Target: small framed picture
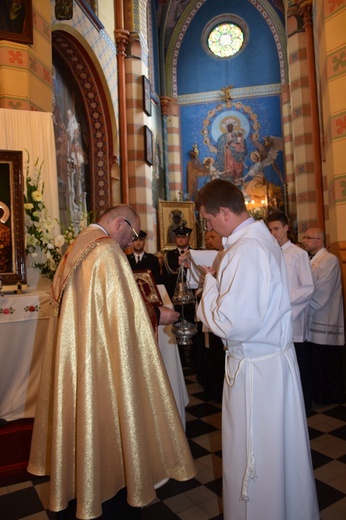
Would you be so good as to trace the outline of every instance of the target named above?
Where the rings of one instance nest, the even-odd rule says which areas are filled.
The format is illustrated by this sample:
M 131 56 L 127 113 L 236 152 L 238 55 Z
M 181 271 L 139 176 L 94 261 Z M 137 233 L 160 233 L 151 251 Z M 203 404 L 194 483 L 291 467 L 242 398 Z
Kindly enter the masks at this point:
M 197 248 L 197 241 L 195 225 L 195 214 L 194 203 L 189 201 L 183 202 L 159 201 L 159 217 L 160 239 L 160 246 L 161 250 L 167 250 L 176 248 L 175 236 L 174 231 L 179 226 L 184 225 L 192 230 L 190 238 L 190 244 L 192 248 Z
M 151 116 L 151 86 L 150 82 L 147 77 L 144 75 L 142 76 L 143 86 L 143 108 L 145 112 L 148 116 Z
M 151 165 L 153 164 L 153 136 L 152 132 L 149 127 L 145 125 L 144 127 L 145 149 L 145 159 L 148 164 Z
M 163 304 L 161 296 L 159 292 L 156 284 L 151 269 L 147 270 L 139 270 L 133 271 L 136 280 L 145 302 L 149 303 L 155 306 L 162 306 Z
M 23 0 L 20 2 L 10 2 L 3 0 L 0 3 L 1 8 L 0 19 L 0 40 L 7 40 L 25 44 L 33 44 L 33 32 L 32 9 L 32 0 Z

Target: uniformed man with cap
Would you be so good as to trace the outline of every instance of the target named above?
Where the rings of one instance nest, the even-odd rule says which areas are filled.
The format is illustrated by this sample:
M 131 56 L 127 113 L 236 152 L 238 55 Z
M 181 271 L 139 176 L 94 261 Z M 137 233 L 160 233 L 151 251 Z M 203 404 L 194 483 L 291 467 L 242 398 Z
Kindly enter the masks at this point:
M 174 230 L 175 241 L 177 248 L 165 252 L 162 270 L 162 276 L 163 282 L 171 299 L 172 300 L 176 286 L 180 265 L 179 264 L 179 257 L 187 251 L 190 247 L 190 237 L 192 232 L 191 228 L 186 227 L 186 225 L 182 224 Z M 184 316 L 187 321 L 192 323 L 195 322 L 195 303 L 184 305 Z M 186 366 L 185 352 L 183 347 L 179 345 L 179 350 L 181 361 L 183 366 Z M 195 365 L 195 346 L 193 345 L 190 351 L 190 361 L 192 365 Z M 181 305 L 175 305 L 175 310 L 181 314 L 182 310 Z M 197 340 L 196 335 L 192 339 L 193 343 L 195 344 Z
M 163 264 L 162 273 L 163 282 L 171 299 L 173 298 L 175 288 L 179 269 L 179 256 L 185 253 L 190 247 L 190 238 L 192 229 L 185 226 L 185 223 L 174 229 L 174 233 L 176 248 L 168 251 L 164 256 L 164 260 Z
M 144 250 L 145 244 L 145 239 L 147 235 L 146 231 L 140 230 L 138 236 L 132 243 L 132 248 L 133 252 L 127 256 L 129 262 L 133 271 L 142 270 L 151 270 L 156 284 L 162 284 L 162 278 L 160 270 L 160 266 L 158 258 L 154 254 L 148 253 Z

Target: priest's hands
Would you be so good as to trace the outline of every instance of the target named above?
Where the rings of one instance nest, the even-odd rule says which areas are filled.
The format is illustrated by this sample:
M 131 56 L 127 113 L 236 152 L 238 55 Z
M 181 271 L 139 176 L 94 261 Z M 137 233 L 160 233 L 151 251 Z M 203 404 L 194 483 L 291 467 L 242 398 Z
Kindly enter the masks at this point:
M 159 306 L 160 314 L 159 325 L 167 325 L 172 324 L 177 322 L 179 318 L 179 313 L 174 310 L 164 306 Z
M 191 260 L 190 261 L 191 255 L 188 249 L 187 251 L 178 257 L 178 259 L 179 265 L 183 265 L 186 268 L 190 268 Z
M 204 274 L 208 274 L 209 273 L 213 275 L 214 277 L 216 273 L 216 270 L 212 267 L 210 267 L 203 265 L 201 266 L 200 267 L 204 273 Z

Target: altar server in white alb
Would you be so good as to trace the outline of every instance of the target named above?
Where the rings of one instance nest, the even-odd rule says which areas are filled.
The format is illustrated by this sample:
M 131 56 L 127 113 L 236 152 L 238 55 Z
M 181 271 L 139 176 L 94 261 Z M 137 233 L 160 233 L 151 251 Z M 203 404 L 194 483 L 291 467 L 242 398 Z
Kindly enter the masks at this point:
M 310 412 L 312 408 L 312 394 L 309 355 L 309 348 L 306 340 L 307 336 L 308 318 L 309 303 L 314 290 L 314 286 L 309 257 L 306 251 L 302 248 L 294 244 L 290 241 L 288 236 L 289 230 L 288 220 L 285 214 L 278 212 L 270 214 L 267 220 L 267 224 L 270 231 L 277 241 L 282 250 L 287 271 L 289 294 L 291 306 L 293 333 L 293 338 L 301 377 L 306 413 Z
M 238 188 L 226 180 L 215 179 L 203 187 L 196 196 L 195 203 L 209 230 L 213 229 L 222 235 L 225 252 L 216 277 L 213 268 L 204 266 L 205 278 L 202 299 L 198 309 L 198 317 L 217 335 L 221 337 L 227 349 L 222 408 L 223 500 L 224 520 L 319 520 L 319 514 L 300 377 L 292 336 L 291 312 L 284 259 L 280 248 L 263 221 L 254 221 L 247 212 L 243 195 Z
M 345 344 L 344 325 L 344 316 L 341 277 L 340 265 L 337 257 L 328 251 L 325 246 L 325 235 L 323 230 L 318 228 L 309 228 L 303 238 L 303 244 L 309 254 L 312 269 L 315 288 L 309 306 L 309 323 L 308 338 L 310 349 L 310 356 L 312 379 L 313 400 L 317 403 L 343 402 L 344 389 L 342 367 L 342 348 Z

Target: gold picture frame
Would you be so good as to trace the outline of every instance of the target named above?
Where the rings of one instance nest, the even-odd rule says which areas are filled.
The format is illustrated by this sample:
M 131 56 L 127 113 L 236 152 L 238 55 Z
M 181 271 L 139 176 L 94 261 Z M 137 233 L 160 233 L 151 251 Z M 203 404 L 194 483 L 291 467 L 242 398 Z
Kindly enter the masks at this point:
M 26 273 L 24 210 L 22 152 L 18 151 L 0 150 L 0 187 L 1 199 L 0 204 L 2 207 L 0 214 L 1 225 L 4 231 L 9 232 L 10 242 L 9 261 L 4 261 L 4 256 L 2 259 L 4 265 L 9 266 L 0 272 L 0 280 L 5 290 L 16 288 L 18 283 L 27 284 Z
M 18 8 L 15 12 L 15 17 L 10 12 L 11 7 L 5 0 L 1 0 L 1 8 L 3 12 L 1 13 L 0 34 L 0 40 L 6 40 L 24 44 L 33 44 L 33 31 L 32 8 L 32 0 L 22 0 L 22 2 L 18 3 Z
M 195 208 L 194 203 L 189 201 L 183 202 L 159 201 L 158 205 L 159 211 L 160 246 L 161 250 L 167 250 L 176 248 L 173 231 L 180 225 L 185 224 L 185 226 L 192 229 L 190 237 L 190 245 L 193 249 L 197 247 L 197 241 L 195 219 Z

